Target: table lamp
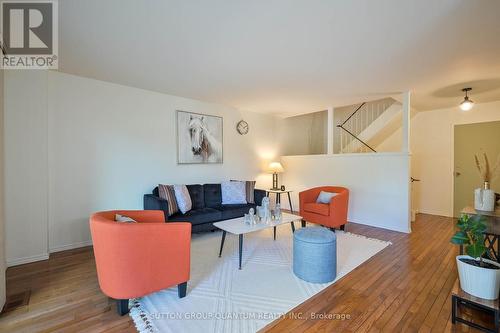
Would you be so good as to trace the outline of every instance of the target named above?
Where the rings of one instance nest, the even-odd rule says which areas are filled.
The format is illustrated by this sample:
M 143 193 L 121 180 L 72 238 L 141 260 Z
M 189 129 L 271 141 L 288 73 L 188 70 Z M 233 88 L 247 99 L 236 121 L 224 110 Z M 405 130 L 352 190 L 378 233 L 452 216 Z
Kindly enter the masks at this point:
M 273 176 L 273 184 L 271 189 L 274 190 L 279 190 L 278 183 L 278 173 L 280 173 L 284 172 L 283 166 L 282 166 L 280 162 L 271 162 L 269 166 L 269 172 L 272 172 Z

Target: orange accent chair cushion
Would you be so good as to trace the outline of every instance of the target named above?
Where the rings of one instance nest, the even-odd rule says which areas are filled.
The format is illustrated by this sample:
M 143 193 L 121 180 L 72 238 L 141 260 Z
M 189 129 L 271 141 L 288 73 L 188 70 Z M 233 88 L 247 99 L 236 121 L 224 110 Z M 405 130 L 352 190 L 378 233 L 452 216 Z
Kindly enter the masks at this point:
M 141 297 L 151 293 L 183 283 L 188 281 L 190 276 L 190 258 L 191 224 L 184 222 L 175 222 L 165 223 L 164 211 L 158 210 L 132 211 L 117 210 L 94 213 L 90 218 L 90 226 L 92 237 L 99 284 L 104 294 L 115 299 L 127 299 Z M 126 215 L 139 223 L 120 223 L 114 221 L 115 214 Z
M 330 215 L 329 214 L 329 204 L 315 203 L 305 203 L 304 206 L 304 210 L 307 212 L 309 212 L 326 216 Z
M 330 186 L 323 186 L 306 190 L 299 193 L 299 206 L 300 214 L 305 221 L 322 225 L 331 228 L 337 228 L 342 227 L 347 223 L 347 219 L 349 195 L 349 191 L 346 187 Z M 338 193 L 332 198 L 329 204 L 318 204 L 316 201 L 321 191 Z

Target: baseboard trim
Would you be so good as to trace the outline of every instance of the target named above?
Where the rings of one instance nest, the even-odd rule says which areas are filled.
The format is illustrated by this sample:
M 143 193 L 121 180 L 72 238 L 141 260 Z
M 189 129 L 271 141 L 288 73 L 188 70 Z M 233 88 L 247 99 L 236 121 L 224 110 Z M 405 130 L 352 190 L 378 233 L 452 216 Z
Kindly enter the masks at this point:
M 7 267 L 11 267 L 26 264 L 49 259 L 49 252 L 44 254 L 40 254 L 32 256 L 19 258 L 6 261 Z M 93 241 L 89 240 L 87 241 L 80 242 L 59 246 L 53 247 L 50 249 L 50 253 L 60 252 L 63 251 L 75 249 L 83 247 L 91 246 Z
M 43 253 L 45 254 L 41 254 L 27 257 L 18 258 L 13 260 L 8 260 L 7 263 L 7 267 L 11 267 L 30 263 L 39 261 L 48 260 L 49 258 L 49 254 L 47 253 Z
M 65 245 L 59 246 L 57 246 L 50 248 L 50 253 L 60 252 L 63 251 L 70 250 L 83 247 L 91 246 L 92 244 L 92 240 L 88 240 L 88 241 L 79 242 Z

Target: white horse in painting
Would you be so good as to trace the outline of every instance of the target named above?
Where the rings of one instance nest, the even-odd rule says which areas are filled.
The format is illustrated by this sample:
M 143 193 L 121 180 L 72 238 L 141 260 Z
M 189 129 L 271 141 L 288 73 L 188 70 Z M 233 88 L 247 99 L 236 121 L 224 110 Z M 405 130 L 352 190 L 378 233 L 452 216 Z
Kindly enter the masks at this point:
M 191 150 L 193 155 L 201 157 L 203 162 L 222 162 L 222 148 L 221 144 L 210 132 L 207 127 L 203 116 L 191 116 L 188 124 L 188 128 L 191 141 Z

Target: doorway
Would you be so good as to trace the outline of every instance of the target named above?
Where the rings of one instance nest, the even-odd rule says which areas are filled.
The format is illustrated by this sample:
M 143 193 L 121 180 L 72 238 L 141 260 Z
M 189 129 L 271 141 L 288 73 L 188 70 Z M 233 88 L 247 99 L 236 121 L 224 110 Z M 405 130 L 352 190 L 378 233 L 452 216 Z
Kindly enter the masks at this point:
M 455 217 L 459 217 L 462 209 L 467 206 L 473 206 L 474 198 L 474 189 L 482 187 L 482 180 L 477 169 L 474 155 L 477 155 L 481 163 L 484 163 L 483 152 L 488 156 L 490 168 L 493 168 L 498 161 L 500 154 L 500 121 L 459 125 L 455 125 L 454 130 L 454 195 L 453 208 Z M 496 177 L 490 184 L 491 189 L 498 193 L 500 190 L 500 177 Z

